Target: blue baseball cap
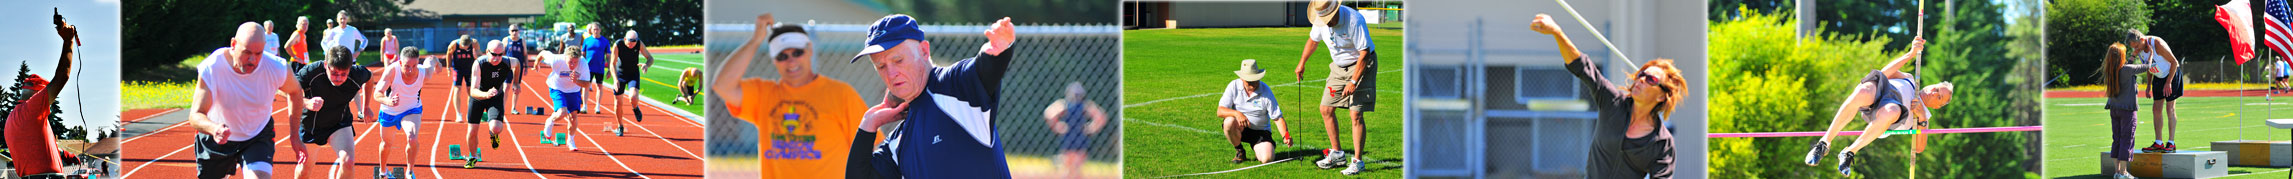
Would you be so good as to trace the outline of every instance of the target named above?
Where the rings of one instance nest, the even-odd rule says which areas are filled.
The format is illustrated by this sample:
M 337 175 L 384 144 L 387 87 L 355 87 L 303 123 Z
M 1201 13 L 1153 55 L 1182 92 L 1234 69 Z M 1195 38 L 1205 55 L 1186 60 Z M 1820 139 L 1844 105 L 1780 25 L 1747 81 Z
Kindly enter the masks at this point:
M 865 47 L 856 55 L 852 58 L 850 62 L 855 62 L 860 58 L 876 53 L 882 52 L 888 49 L 901 44 L 906 40 L 911 40 L 923 41 L 924 33 L 919 29 L 915 20 L 910 16 L 902 14 L 891 14 L 880 19 L 868 28 L 869 35 Z

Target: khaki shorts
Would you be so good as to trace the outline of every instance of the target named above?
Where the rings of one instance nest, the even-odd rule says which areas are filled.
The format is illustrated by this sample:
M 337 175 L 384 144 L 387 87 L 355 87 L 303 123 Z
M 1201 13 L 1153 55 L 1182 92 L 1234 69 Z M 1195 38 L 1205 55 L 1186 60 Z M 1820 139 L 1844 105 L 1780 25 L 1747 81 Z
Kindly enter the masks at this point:
M 1330 65 L 1331 72 L 1326 79 L 1327 83 L 1321 97 L 1320 105 L 1325 106 L 1350 109 L 1359 112 L 1366 112 L 1373 111 L 1377 92 L 1376 84 L 1378 63 L 1374 52 L 1366 52 L 1362 60 L 1368 65 L 1362 69 L 1360 81 L 1351 81 L 1353 72 L 1349 65 Z M 1338 91 L 1342 91 L 1347 85 L 1358 85 L 1354 93 L 1343 96 L 1334 96 Z

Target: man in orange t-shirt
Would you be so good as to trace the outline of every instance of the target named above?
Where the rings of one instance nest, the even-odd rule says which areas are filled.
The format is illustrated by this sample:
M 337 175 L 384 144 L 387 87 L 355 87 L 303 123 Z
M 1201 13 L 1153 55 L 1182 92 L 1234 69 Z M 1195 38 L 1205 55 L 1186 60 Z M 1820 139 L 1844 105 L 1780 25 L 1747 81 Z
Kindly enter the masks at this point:
M 849 129 L 858 125 L 866 105 L 848 84 L 838 80 L 822 77 L 813 71 L 812 47 L 807 34 L 801 26 L 789 24 L 774 24 L 769 15 L 759 16 L 757 32 L 727 60 L 719 71 L 711 93 L 728 100 L 725 104 L 732 116 L 749 122 L 757 126 L 759 159 L 763 178 L 842 178 L 845 172 L 847 152 L 851 147 L 844 142 L 853 140 L 855 136 Z M 763 53 L 768 53 L 780 76 L 778 82 L 744 76 L 754 55 L 758 53 L 756 47 L 768 39 L 772 42 Z

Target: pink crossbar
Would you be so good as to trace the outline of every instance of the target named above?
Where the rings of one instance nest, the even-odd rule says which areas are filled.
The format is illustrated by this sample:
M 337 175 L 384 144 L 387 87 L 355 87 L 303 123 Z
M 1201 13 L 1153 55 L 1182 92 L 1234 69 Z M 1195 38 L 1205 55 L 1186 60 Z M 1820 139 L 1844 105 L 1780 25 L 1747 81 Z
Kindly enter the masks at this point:
M 1933 134 L 1956 133 L 1977 133 L 2000 132 L 2029 131 L 2038 131 L 2044 129 L 2039 126 L 2020 126 L 2016 127 L 1994 127 L 1972 128 L 1934 129 L 1926 130 L 1922 132 Z M 1822 136 L 1825 132 L 1767 132 L 1765 133 L 1718 133 L 1708 134 L 1709 138 L 1742 138 L 1749 137 L 1753 138 L 1762 137 L 1805 137 Z M 1852 136 L 1861 135 L 1863 131 L 1841 131 L 1840 136 Z

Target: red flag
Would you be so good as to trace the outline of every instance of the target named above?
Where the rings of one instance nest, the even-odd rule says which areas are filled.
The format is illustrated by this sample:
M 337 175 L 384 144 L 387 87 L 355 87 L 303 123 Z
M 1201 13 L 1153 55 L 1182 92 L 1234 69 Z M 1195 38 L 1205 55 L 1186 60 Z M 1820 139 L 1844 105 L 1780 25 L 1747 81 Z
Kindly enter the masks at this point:
M 2234 59 L 2236 63 L 2241 65 L 2254 57 L 2253 35 L 2250 7 L 2246 0 L 2234 0 L 2217 7 L 2215 18 L 2227 31 L 2229 36 Z

